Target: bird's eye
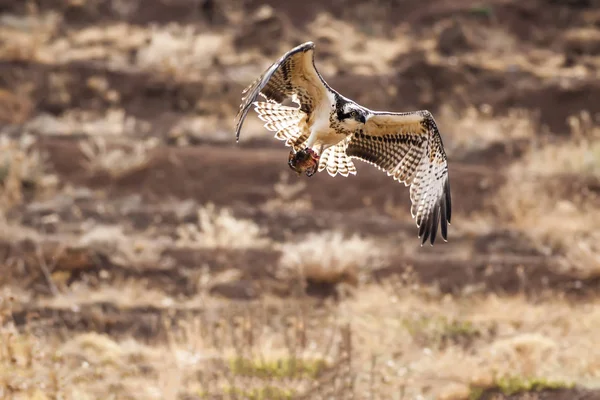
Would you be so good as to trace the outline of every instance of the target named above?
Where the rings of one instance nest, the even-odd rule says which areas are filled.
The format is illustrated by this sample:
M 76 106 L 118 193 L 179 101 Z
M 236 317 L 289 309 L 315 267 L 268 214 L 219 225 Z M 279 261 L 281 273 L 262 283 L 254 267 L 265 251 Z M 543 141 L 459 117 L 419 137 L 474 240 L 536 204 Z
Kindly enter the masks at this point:
M 357 116 L 357 112 L 355 111 L 351 111 L 350 115 L 354 118 Z

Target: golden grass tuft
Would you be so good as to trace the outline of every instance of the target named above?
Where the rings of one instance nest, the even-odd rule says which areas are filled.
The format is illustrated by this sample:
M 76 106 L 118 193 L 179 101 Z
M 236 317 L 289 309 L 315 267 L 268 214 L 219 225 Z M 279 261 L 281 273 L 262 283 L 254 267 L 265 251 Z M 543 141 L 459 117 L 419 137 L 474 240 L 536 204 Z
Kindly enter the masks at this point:
M 158 144 L 158 140 L 149 140 L 136 142 L 128 148 L 110 148 L 105 138 L 101 136 L 93 136 L 80 143 L 80 148 L 85 157 L 85 166 L 91 173 L 106 172 L 114 179 L 121 177 L 131 172 L 145 168 L 150 161 L 150 153 Z
M 536 131 L 537 117 L 534 112 L 524 109 L 509 109 L 505 115 L 495 116 L 491 106 L 484 104 L 479 107 L 469 106 L 459 111 L 450 106 L 442 106 L 437 118 L 441 126 L 448 127 L 444 135 L 446 139 L 444 143 L 449 152 L 457 154 L 478 150 L 485 149 L 492 145 L 499 143 L 509 143 L 532 138 Z
M 36 115 L 24 124 L 24 129 L 43 136 L 56 136 L 63 137 L 84 135 L 89 137 L 89 141 L 81 143 L 81 147 L 89 161 L 106 151 L 108 137 L 117 144 L 123 144 L 125 137 L 147 133 L 151 128 L 150 123 L 127 114 L 124 109 L 112 107 L 103 112 L 75 109 L 66 111 L 58 116 L 43 112 Z M 105 78 L 100 76 L 94 76 L 88 80 L 86 86 L 108 101 L 117 102 L 119 94 L 114 89 L 110 88 Z M 70 96 L 67 86 L 68 75 L 61 75 L 57 72 L 50 80 L 53 84 L 51 96 L 55 97 L 57 102 L 67 101 Z M 155 138 L 144 141 L 140 140 L 137 145 L 149 149 L 153 148 L 156 143 Z M 135 147 L 131 145 L 127 151 L 135 151 Z
M 570 127 L 569 140 L 556 140 L 552 143 L 547 143 L 534 147 L 526 154 L 522 160 L 511 167 L 511 172 L 515 175 L 520 172 L 525 174 L 525 179 L 537 179 L 574 174 L 580 177 L 598 176 L 600 172 L 600 126 L 586 110 L 576 115 L 569 117 L 568 122 Z
M 237 219 L 228 208 L 218 208 L 214 204 L 210 203 L 203 206 L 199 207 L 197 212 L 198 220 L 198 224 L 182 224 L 177 229 L 177 245 L 208 248 L 231 248 L 233 249 L 262 247 L 267 245 L 271 242 L 265 235 L 265 230 L 253 221 L 248 219 Z
M 0 23 L 0 36 L 8 39 L 0 42 L 0 57 L 5 60 L 20 61 L 48 61 L 48 53 L 44 51 L 44 47 L 49 44 L 59 28 L 61 17 L 55 12 L 41 13 L 32 2 L 27 2 L 27 15 L 22 16 L 6 14 L 2 16 Z
M 564 272 L 584 278 L 589 278 L 600 275 L 600 248 L 597 244 L 600 239 L 597 228 L 600 224 L 600 214 L 596 212 L 598 205 L 595 195 L 581 186 L 598 179 L 600 175 L 600 126 L 595 123 L 589 113 L 584 112 L 570 118 L 571 133 L 568 141 L 563 140 L 533 148 L 521 159 L 509 167 L 507 173 L 507 182 L 500 190 L 494 203 L 501 217 L 513 227 L 525 232 L 537 245 L 540 251 L 549 255 L 558 255 L 560 262 L 559 268 Z
M 317 283 L 335 284 L 343 282 L 356 285 L 362 277 L 362 273 L 372 270 L 386 257 L 386 250 L 381 244 L 374 240 L 361 237 L 357 235 L 348 236 L 339 231 L 326 231 L 319 233 L 312 233 L 297 242 L 286 242 L 279 246 L 282 252 L 282 257 L 280 261 L 280 276 L 292 276 L 296 274 L 307 280 Z
M 57 183 L 57 177 L 47 172 L 48 169 L 46 155 L 37 148 L 35 138 L 30 135 L 24 134 L 18 139 L 14 139 L 4 135 L 0 136 L 0 208 L 6 209 L 23 202 L 26 190 L 31 189 L 42 191 L 55 187 Z

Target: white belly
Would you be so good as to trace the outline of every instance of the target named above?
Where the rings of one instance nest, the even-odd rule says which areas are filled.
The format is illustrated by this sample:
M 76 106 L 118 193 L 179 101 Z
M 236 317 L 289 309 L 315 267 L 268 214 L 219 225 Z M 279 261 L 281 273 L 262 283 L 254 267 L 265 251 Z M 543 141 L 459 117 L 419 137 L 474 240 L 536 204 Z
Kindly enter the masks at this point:
M 337 143 L 345 137 L 341 135 L 330 127 L 330 115 L 331 109 L 328 103 L 326 104 L 315 111 L 315 115 L 316 117 L 311 127 L 311 133 L 307 142 L 307 146 L 319 150 L 323 146 L 323 150 Z

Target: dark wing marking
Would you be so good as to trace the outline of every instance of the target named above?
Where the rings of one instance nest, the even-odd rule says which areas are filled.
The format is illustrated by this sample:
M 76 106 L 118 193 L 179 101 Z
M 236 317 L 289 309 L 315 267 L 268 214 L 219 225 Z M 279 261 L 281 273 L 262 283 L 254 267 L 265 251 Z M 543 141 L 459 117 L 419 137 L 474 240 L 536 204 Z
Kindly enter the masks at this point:
M 300 110 L 310 117 L 312 112 L 318 103 L 322 101 L 327 101 L 327 92 L 329 88 L 314 65 L 314 43 L 307 42 L 289 51 L 273 64 L 257 79 L 242 91 L 242 100 L 236 118 L 236 141 L 239 140 L 240 131 L 246 116 L 253 102 L 255 102 L 259 94 L 268 100 L 280 103 L 289 98 L 300 105 Z
M 390 113 L 376 112 L 366 120 L 364 130 L 354 133 L 347 149 L 347 155 L 357 158 L 374 165 L 405 185 L 410 185 L 411 215 L 415 219 L 423 245 L 429 237 L 432 246 L 435 240 L 440 223 L 442 238 L 447 242 L 447 227 L 451 219 L 451 198 L 447 159 L 436 123 L 429 111 L 418 111 L 406 113 Z

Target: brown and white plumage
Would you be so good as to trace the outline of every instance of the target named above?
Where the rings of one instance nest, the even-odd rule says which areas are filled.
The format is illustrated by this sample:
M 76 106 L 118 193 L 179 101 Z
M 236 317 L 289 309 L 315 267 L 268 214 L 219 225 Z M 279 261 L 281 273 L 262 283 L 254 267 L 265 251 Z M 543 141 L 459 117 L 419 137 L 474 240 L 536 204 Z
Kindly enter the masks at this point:
M 403 113 L 393 113 L 373 112 L 367 120 L 363 129 L 354 134 L 345 152 L 351 157 L 360 159 L 386 172 L 390 176 L 410 187 L 411 213 L 419 228 L 419 236 L 425 242 L 429 236 L 432 245 L 440 223 L 442 237 L 447 240 L 447 225 L 451 219 L 451 199 L 447 160 L 440 135 L 432 115 L 427 110 Z
M 281 103 L 285 100 L 290 98 L 296 103 L 300 105 L 298 109 L 311 120 L 316 107 L 326 101 L 331 90 L 314 66 L 314 46 L 313 42 L 307 42 L 291 50 L 274 63 L 258 78 L 242 91 L 242 99 L 236 119 L 236 139 L 239 139 L 239 134 L 245 118 L 251 106 L 256 100 L 259 95 L 272 102 Z
M 326 170 L 330 176 L 334 176 L 338 173 L 346 178 L 349 174 L 356 175 L 356 169 L 352 160 L 346 150 L 351 139 L 350 135 L 336 144 L 324 150 L 319 159 L 318 171 Z
M 291 146 L 296 151 L 303 149 L 302 145 L 308 138 L 308 132 L 306 122 L 306 114 L 297 108 L 286 106 L 273 102 L 254 102 L 255 110 L 259 118 L 265 122 L 265 128 L 271 131 L 276 132 L 274 138 L 285 141 L 286 146 Z
M 328 172 L 331 176 L 357 174 L 352 158 L 371 164 L 384 171 L 394 179 L 410 187 L 411 215 L 415 219 L 423 245 L 428 239 L 433 245 L 439 226 L 443 240 L 447 240 L 447 228 L 451 218 L 451 199 L 447 159 L 440 134 L 432 115 L 426 110 L 400 113 L 372 111 L 346 98 L 330 87 L 323 79 L 314 64 L 314 43 L 307 42 L 291 50 L 274 63 L 256 80 L 243 91 L 241 104 L 236 119 L 236 139 L 238 139 L 243 122 L 252 104 L 267 129 L 275 133 L 275 137 L 291 147 L 290 166 L 298 172 L 306 171 L 309 176 L 316 170 Z M 285 106 L 281 103 L 290 98 L 298 107 Z M 266 101 L 257 101 L 259 94 Z

